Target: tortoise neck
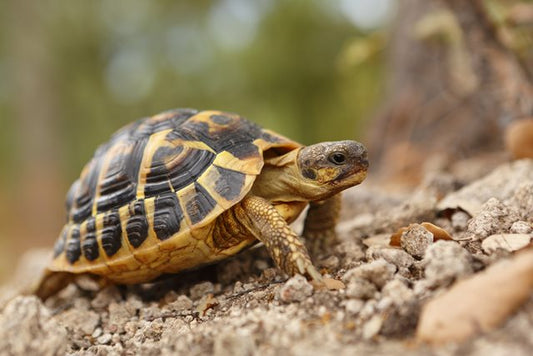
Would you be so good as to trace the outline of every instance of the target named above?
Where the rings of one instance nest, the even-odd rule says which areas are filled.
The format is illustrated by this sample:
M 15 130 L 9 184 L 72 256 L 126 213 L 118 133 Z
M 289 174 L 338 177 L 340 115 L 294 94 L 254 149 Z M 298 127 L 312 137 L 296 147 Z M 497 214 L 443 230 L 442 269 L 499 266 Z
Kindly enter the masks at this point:
M 298 158 L 301 148 L 290 152 L 284 155 L 268 159 L 265 159 L 265 163 L 261 172 L 257 177 L 250 193 L 268 200 L 274 203 L 297 202 L 306 202 L 323 199 L 329 196 L 329 192 L 322 187 L 317 186 L 307 178 L 303 176 L 298 163 Z
M 250 194 L 258 196 L 273 202 L 281 202 L 304 201 L 308 200 L 298 194 L 298 181 L 301 177 L 297 163 L 297 157 L 299 150 L 294 150 L 284 155 L 275 157 L 266 160 L 261 172 L 257 177 Z

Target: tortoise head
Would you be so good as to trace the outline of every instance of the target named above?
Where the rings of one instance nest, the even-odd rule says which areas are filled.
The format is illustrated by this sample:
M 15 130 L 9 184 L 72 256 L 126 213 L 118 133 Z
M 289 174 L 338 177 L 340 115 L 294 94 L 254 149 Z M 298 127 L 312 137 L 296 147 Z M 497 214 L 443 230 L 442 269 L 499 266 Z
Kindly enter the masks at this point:
M 365 179 L 368 167 L 367 150 L 360 142 L 348 141 L 326 142 L 320 143 L 302 148 L 298 154 L 297 162 L 299 171 L 303 179 L 302 189 L 306 190 L 306 195 L 321 198 L 335 194 L 345 189 L 360 183 Z

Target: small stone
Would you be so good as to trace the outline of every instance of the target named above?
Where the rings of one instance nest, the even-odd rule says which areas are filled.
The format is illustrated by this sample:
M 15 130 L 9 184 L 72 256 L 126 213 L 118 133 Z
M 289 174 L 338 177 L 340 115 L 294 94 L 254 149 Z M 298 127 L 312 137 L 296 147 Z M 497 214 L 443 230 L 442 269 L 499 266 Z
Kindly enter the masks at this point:
M 467 229 L 469 220 L 470 220 L 470 215 L 463 211 L 459 210 L 452 214 L 451 221 L 452 227 L 458 231 L 463 231 Z
M 513 252 L 528 246 L 532 238 L 530 234 L 495 234 L 497 235 L 492 235 L 483 240 L 482 247 L 485 252 L 489 254 L 494 252 L 498 250 L 503 250 Z
M 369 281 L 365 279 L 359 278 L 351 278 L 347 285 L 345 292 L 345 295 L 350 298 L 360 299 L 365 300 L 373 298 L 376 294 L 377 290 L 376 286 Z
M 313 291 L 312 285 L 308 282 L 306 278 L 298 274 L 288 280 L 285 284 L 278 289 L 277 295 L 280 300 L 286 303 L 298 301 L 299 302 L 304 301 L 308 297 L 312 295 Z
M 425 278 L 431 286 L 436 287 L 447 286 L 457 279 L 469 275 L 473 273 L 472 264 L 472 258 L 469 252 L 463 248 L 456 242 L 440 240 L 431 245 L 427 250 L 422 263 L 424 267 Z
M 346 312 L 351 314 L 354 315 L 358 314 L 362 309 L 364 305 L 364 301 L 363 301 L 359 299 L 351 299 L 347 301 L 346 302 L 344 306 L 346 311 Z
M 363 339 L 367 340 L 372 338 L 378 334 L 381 328 L 383 323 L 383 319 L 381 315 L 374 315 L 370 320 L 365 323 L 363 327 L 362 334 Z
M 207 282 L 202 282 L 195 285 L 190 289 L 190 295 L 192 300 L 196 300 L 210 293 L 214 293 L 214 286 L 212 282 L 206 281 Z
M 184 295 L 179 295 L 176 300 L 168 305 L 168 308 L 173 311 L 179 312 L 192 309 L 193 305 L 193 301 L 191 299 Z
M 344 282 L 348 282 L 355 278 L 358 278 L 368 280 L 379 288 L 382 288 L 388 280 L 389 281 L 393 276 L 396 271 L 396 267 L 389 263 L 384 260 L 380 259 L 351 269 L 346 272 L 342 278 Z
M 374 261 L 379 259 L 383 259 L 389 263 L 395 265 L 399 269 L 406 269 L 413 265 L 416 261 L 413 257 L 403 250 L 401 249 L 388 247 L 378 246 L 372 246 L 367 249 L 366 254 L 366 258 L 370 261 Z
M 510 232 L 514 234 L 531 234 L 533 230 L 533 226 L 529 223 L 525 221 L 516 221 L 511 225 Z
M 382 294 L 383 298 L 390 298 L 395 306 L 401 306 L 415 299 L 415 295 L 413 291 L 401 281 L 397 279 L 393 279 L 384 286 L 382 290 Z
M 377 302 L 374 298 L 370 300 L 366 301 L 364 305 L 359 314 L 360 318 L 364 320 L 367 320 L 371 318 L 377 311 Z
M 94 331 L 92 335 L 91 336 L 96 339 L 97 338 L 103 334 L 103 331 L 101 327 L 97 327 Z
M 468 232 L 472 233 L 479 239 L 483 239 L 491 235 L 507 231 L 511 227 L 512 223 L 519 220 L 519 217 L 516 211 L 504 203 L 495 198 L 490 198 L 482 207 L 481 211 L 471 219 L 468 225 Z
M 102 344 L 108 344 L 110 343 L 112 339 L 112 335 L 108 333 L 106 333 L 97 338 L 97 343 Z
M 401 235 L 401 239 L 400 244 L 402 248 L 408 253 L 416 258 L 420 258 L 424 257 L 425 252 L 428 247 L 433 243 L 434 239 L 434 235 L 424 227 L 418 224 L 411 224 Z
M 97 294 L 91 301 L 91 305 L 94 309 L 98 310 L 107 308 L 108 305 L 112 302 L 117 302 L 122 299 L 120 293 L 118 289 L 115 285 L 112 285 L 107 287 L 100 290 Z

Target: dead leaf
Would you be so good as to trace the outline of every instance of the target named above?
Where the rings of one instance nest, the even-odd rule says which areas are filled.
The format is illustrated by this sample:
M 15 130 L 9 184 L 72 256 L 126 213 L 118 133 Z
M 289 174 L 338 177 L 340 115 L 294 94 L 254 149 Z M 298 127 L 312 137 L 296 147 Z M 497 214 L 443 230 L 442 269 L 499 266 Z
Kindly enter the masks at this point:
M 529 249 L 516 255 L 512 259 L 502 261 L 490 267 L 485 271 L 465 280 L 460 281 L 447 292 L 428 302 L 423 308 L 416 334 L 418 340 L 435 344 L 465 341 L 480 332 L 494 329 L 502 323 L 529 298 L 533 290 L 533 249 Z
M 493 252 L 499 249 L 502 249 L 507 251 L 512 252 L 519 250 L 528 246 L 532 238 L 529 234 L 496 234 L 490 236 L 483 240 L 482 245 L 483 250 L 487 253 Z
M 219 304 L 218 300 L 212 295 L 214 294 L 208 294 L 202 298 L 199 303 L 196 311 L 204 317 L 207 311 L 207 310 L 211 309 L 215 307 Z
M 421 225 L 429 231 L 434 235 L 434 241 L 443 240 L 453 240 L 450 234 L 445 230 L 444 229 L 429 222 L 423 222 L 419 225 Z

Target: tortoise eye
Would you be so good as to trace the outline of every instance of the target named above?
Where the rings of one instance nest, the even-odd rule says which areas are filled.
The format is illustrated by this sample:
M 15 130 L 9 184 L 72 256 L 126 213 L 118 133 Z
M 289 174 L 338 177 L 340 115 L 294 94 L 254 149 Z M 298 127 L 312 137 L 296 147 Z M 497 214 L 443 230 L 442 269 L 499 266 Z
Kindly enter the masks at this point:
M 340 152 L 334 152 L 329 155 L 328 160 L 333 163 L 337 165 L 341 165 L 345 163 L 346 163 L 346 157 L 344 153 Z

